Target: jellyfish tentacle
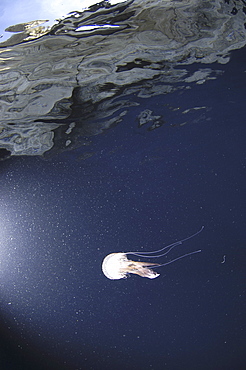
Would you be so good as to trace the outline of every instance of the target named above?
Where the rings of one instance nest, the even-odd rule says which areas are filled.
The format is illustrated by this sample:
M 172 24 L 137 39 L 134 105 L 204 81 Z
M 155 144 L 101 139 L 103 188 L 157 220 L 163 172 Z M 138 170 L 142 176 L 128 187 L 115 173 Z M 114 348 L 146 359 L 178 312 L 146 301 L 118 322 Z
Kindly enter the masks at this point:
M 166 254 L 172 249 L 177 246 L 182 244 L 181 240 L 165 247 L 160 250 L 155 251 L 151 252 L 127 252 L 124 254 L 131 254 L 142 257 L 153 258 L 160 256 L 162 256 Z M 165 250 L 167 249 L 170 248 L 169 251 L 162 253 L 164 254 L 158 255 L 150 255 L 148 254 L 152 254 L 160 252 Z
M 166 251 L 165 253 L 158 256 L 149 256 L 149 254 L 153 254 L 161 252 L 169 248 L 171 248 L 169 251 L 173 248 L 194 237 L 200 233 L 204 228 L 204 226 L 202 226 L 200 230 L 188 237 L 176 242 L 164 247 L 160 249 L 155 251 L 145 252 L 138 251 L 134 252 L 125 252 L 125 254 L 129 254 L 138 255 L 141 257 L 147 257 L 153 258 L 156 257 L 160 257 L 166 254 Z M 141 256 L 140 255 L 141 253 Z
M 201 252 L 201 250 L 197 250 L 197 251 L 190 252 L 181 256 L 178 257 L 174 259 L 163 264 L 159 264 L 158 266 L 153 266 L 150 268 L 162 267 L 160 266 L 165 266 L 174 262 L 188 256 Z
M 130 252 L 125 254 L 132 254 L 139 257 L 149 258 L 153 258 L 165 256 L 166 255 L 175 247 L 182 244 L 183 243 L 178 242 L 173 245 L 166 247 L 165 248 L 165 249 L 169 248 L 170 249 L 161 254 L 157 255 L 151 255 L 153 256 L 137 253 L 133 252 L 133 253 Z

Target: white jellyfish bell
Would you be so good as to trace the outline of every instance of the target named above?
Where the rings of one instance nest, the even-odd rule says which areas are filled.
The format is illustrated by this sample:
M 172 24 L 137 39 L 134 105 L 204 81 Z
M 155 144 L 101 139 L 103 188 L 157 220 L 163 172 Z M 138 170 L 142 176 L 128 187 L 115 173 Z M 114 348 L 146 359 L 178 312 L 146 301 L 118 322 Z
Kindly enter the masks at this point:
M 111 280 L 115 280 L 119 279 L 126 278 L 129 273 L 137 274 L 142 277 L 147 277 L 151 279 L 158 277 L 160 274 L 157 273 L 149 268 L 147 267 L 153 266 L 159 266 L 159 264 L 144 262 L 140 262 L 128 260 L 127 255 L 129 253 L 111 253 L 104 258 L 102 265 L 102 270 L 105 276 Z
M 160 274 L 153 270 L 152 269 L 170 264 L 180 259 L 191 255 L 197 253 L 201 252 L 201 250 L 197 250 L 189 253 L 187 253 L 172 260 L 162 264 L 146 262 L 134 261 L 128 259 L 126 255 L 134 255 L 138 257 L 151 258 L 158 258 L 167 255 L 172 249 L 181 244 L 185 241 L 190 239 L 199 234 L 204 228 L 203 225 L 200 230 L 194 234 L 180 241 L 174 243 L 170 245 L 156 251 L 148 252 L 139 252 L 111 253 L 105 257 L 102 263 L 102 270 L 105 276 L 109 279 L 114 280 L 118 280 L 123 278 L 127 278 L 130 273 L 134 274 L 151 279 L 157 278 Z M 157 254 L 161 252 L 164 253 Z

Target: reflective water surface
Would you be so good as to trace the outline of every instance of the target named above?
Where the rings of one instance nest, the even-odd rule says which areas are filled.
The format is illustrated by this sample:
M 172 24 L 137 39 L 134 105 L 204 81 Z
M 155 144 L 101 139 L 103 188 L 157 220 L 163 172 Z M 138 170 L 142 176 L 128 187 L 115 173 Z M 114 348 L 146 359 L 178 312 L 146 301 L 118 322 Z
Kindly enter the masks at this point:
M 45 20 L 38 20 L 7 27 L 7 31 L 14 33 L 10 38 L 0 43 L 1 111 L 1 121 L 0 144 L 3 149 L 2 156 L 15 155 L 41 155 L 53 149 L 57 152 L 89 144 L 83 139 L 97 134 L 120 122 L 132 106 L 141 105 L 140 100 L 153 96 L 167 94 L 176 90 L 188 90 L 195 84 L 202 84 L 222 73 L 219 65 L 229 62 L 229 51 L 243 47 L 246 39 L 244 2 L 220 1 L 141 1 L 135 0 L 111 5 L 107 1 L 93 6 L 85 11 L 75 11 L 52 26 L 45 28 Z M 152 128 L 160 127 L 163 123 L 163 119 L 152 119 Z M 189 109 L 206 109 L 206 107 L 189 107 Z M 209 63 L 217 62 L 216 68 Z M 191 70 L 187 69 L 191 65 L 195 65 Z

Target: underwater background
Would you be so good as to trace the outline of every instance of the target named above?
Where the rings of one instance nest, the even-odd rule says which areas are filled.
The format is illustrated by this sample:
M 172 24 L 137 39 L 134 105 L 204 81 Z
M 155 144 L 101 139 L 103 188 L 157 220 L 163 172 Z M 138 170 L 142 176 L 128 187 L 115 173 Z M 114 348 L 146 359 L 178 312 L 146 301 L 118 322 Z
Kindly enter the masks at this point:
M 245 264 L 246 260 L 245 195 L 246 138 L 245 111 L 246 71 L 246 1 L 217 0 L 209 1 L 190 0 L 178 1 L 134 0 L 112 4 L 107 1 L 93 5 L 85 10 L 77 9 L 48 27 L 42 19 L 8 27 L 13 36 L 0 39 L 0 313 L 0 369 L 70 369 L 115 370 L 244 369 L 246 364 L 245 347 Z M 154 251 L 196 233 L 204 225 L 201 233 L 154 261 L 163 264 L 184 254 L 201 249 L 201 253 L 195 254 L 154 270 L 161 275 L 152 280 L 133 275 L 121 280 L 111 280 L 102 274 L 101 265 L 106 255 L 117 252 L 138 251 Z

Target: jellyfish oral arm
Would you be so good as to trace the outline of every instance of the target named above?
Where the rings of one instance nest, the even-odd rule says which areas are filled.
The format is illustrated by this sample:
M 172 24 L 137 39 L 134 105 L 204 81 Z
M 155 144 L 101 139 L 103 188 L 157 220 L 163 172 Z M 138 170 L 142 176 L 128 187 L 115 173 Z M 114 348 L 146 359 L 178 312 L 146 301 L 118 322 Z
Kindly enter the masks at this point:
M 128 267 L 128 272 L 135 274 L 136 274 L 142 277 L 146 277 L 152 279 L 157 277 L 161 274 L 159 274 L 152 270 L 153 267 L 157 267 L 160 265 L 156 263 L 141 262 L 137 261 L 130 261 L 130 263 Z
M 125 273 L 128 274 L 130 273 L 140 275 L 138 276 L 145 277 L 151 279 L 153 279 L 161 275 L 152 270 L 151 268 L 155 267 L 158 267 L 158 264 L 142 262 L 135 261 L 131 261 L 129 260 L 130 263 L 129 264 L 124 270 Z M 152 267 L 150 268 L 148 268 L 150 266 Z

